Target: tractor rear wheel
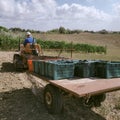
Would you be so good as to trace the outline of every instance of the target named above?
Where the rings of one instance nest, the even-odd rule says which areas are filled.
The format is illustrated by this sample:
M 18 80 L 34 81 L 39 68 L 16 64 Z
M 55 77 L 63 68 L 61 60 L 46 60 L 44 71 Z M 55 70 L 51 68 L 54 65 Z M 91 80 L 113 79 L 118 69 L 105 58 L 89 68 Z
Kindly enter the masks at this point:
M 54 86 L 53 86 L 49 84 L 47 85 L 46 86 L 44 90 L 44 103 L 49 113 L 53 114 L 57 114 L 61 112 L 62 110 L 63 104 L 62 100 L 62 96 L 60 90 Z
M 15 70 L 18 71 L 23 70 L 23 65 L 21 56 L 18 54 L 14 54 L 13 58 L 13 62 Z

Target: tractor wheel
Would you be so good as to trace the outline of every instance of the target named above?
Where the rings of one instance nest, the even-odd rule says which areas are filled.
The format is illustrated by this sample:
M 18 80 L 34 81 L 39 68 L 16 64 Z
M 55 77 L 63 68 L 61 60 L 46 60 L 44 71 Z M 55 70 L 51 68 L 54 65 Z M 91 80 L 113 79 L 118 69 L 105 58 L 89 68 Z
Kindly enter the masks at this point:
M 49 84 L 47 85 L 46 86 L 44 90 L 44 103 L 49 113 L 53 114 L 57 114 L 61 112 L 62 110 L 63 105 L 61 93 L 60 93 L 59 89 Z
M 23 70 L 21 69 L 22 67 L 22 59 L 20 55 L 18 54 L 14 54 L 13 58 L 13 62 L 15 70 L 18 71 Z

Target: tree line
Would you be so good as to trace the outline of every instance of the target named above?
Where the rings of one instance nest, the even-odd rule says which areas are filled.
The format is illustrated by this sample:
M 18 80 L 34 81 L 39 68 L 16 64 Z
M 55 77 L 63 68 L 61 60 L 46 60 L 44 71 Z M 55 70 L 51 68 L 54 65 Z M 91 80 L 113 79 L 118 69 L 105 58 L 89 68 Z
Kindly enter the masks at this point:
M 108 31 L 105 29 L 104 29 L 97 31 L 82 30 L 78 30 L 80 29 L 73 30 L 67 29 L 61 26 L 58 28 L 46 31 L 47 32 L 43 31 L 35 30 L 28 29 L 16 28 L 17 27 L 13 28 L 9 28 L 9 29 L 5 27 L 1 26 L 0 27 L 0 33 L 2 31 L 6 31 L 6 32 L 10 31 L 15 32 L 25 32 L 29 31 L 33 33 L 48 33 L 53 34 L 51 33 L 65 34 L 75 34 L 76 33 L 77 34 L 85 32 L 90 33 L 95 33 L 106 34 L 110 33 L 114 34 L 118 33 L 116 34 L 120 34 L 120 31 Z

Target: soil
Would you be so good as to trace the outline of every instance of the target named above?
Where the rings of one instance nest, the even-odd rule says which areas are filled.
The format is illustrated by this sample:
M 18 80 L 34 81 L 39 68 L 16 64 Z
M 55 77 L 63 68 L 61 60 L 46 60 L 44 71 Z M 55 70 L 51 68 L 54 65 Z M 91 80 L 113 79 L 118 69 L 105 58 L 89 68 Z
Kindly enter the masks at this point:
M 44 83 L 41 79 L 41 84 L 36 88 L 39 88 L 37 92 L 35 89 L 30 89 L 33 88 L 33 84 L 32 80 L 35 79 L 39 79 L 27 73 L 26 71 L 22 72 L 16 72 L 13 66 L 12 60 L 13 58 L 13 54 L 16 52 L 4 52 L 0 51 L 0 120 L 107 120 L 116 120 L 120 119 L 120 118 L 116 119 L 115 119 L 108 117 L 105 113 L 99 112 L 104 109 L 103 108 L 104 106 L 98 109 L 90 109 L 85 107 L 81 105 L 80 100 L 77 98 L 68 96 L 64 98 L 64 107 L 62 113 L 60 114 L 55 115 L 49 114 L 44 105 L 43 98 L 43 86 L 47 83 Z M 114 113 L 112 116 L 120 116 L 119 114 L 120 109 L 120 105 L 118 105 L 115 112 L 112 112 L 113 109 L 110 109 L 109 112 Z M 113 102 L 112 95 L 114 95 L 117 93 L 109 93 L 107 99 L 112 101 Z M 105 101 L 104 104 L 110 104 L 108 105 L 109 107 L 112 103 L 108 103 L 108 101 Z M 120 102 L 120 101 L 117 101 L 117 105 Z M 120 93 L 118 97 L 120 98 Z M 118 91 L 117 95 L 120 92 Z

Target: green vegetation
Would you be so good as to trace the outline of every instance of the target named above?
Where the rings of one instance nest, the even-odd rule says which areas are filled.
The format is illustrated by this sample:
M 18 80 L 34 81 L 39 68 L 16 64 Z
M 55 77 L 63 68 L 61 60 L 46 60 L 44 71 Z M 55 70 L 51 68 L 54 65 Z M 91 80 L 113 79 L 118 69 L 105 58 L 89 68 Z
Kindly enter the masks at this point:
M 0 26 L 0 32 L 4 31 L 7 32 L 9 31 L 6 27 Z
M 3 51 L 7 50 L 11 51 L 10 50 L 14 51 L 17 49 L 18 49 L 19 40 L 21 40 L 21 44 L 25 38 L 26 31 L 30 31 L 37 41 L 42 47 L 43 49 L 44 55 L 61 55 L 65 57 L 71 57 L 68 55 L 71 55 L 73 57 L 71 58 L 86 59 L 95 59 L 110 60 L 119 61 L 120 59 L 119 50 L 120 52 L 120 39 L 119 41 L 120 35 L 120 31 L 107 31 L 104 29 L 100 31 L 92 31 L 84 30 L 86 31 L 80 30 L 75 30 L 63 29 L 63 33 L 61 33 L 59 32 L 60 28 L 55 29 L 44 32 L 33 30 L 24 29 L 16 28 L 10 28 L 10 29 L 0 26 L 0 50 L 4 50 Z M 97 54 L 100 53 L 106 53 L 107 50 L 107 54 Z M 59 49 L 57 50 L 50 50 L 48 49 Z M 70 53 L 69 54 L 67 49 L 69 49 L 70 51 Z M 71 49 L 74 49 L 74 51 L 72 52 L 71 51 Z M 71 53 L 74 53 L 72 55 L 71 54 Z M 74 41 L 73 43 L 71 42 Z M 61 49 L 63 50 L 58 50 Z
M 70 49 L 68 50 L 73 49 L 74 49 L 74 51 L 80 52 L 81 51 L 87 53 L 106 53 L 106 48 L 102 46 L 98 46 L 86 44 L 78 44 L 80 43 L 74 44 L 70 43 L 66 43 L 63 41 L 46 41 L 38 40 L 38 43 L 43 47 L 41 48 L 48 49 L 64 49 L 65 50 Z
M 10 50 L 14 49 L 18 47 L 18 39 L 20 38 L 17 37 L 15 38 L 10 35 L 6 35 L 3 33 L 1 33 L 0 36 L 0 50 Z
M 106 48 L 102 46 L 98 46 L 86 44 L 82 44 L 76 43 L 78 44 L 67 43 L 64 41 L 56 41 L 50 40 L 52 41 L 38 39 L 37 41 L 41 46 L 44 49 L 62 49 L 66 50 L 69 49 L 73 49 L 78 52 L 83 51 L 81 52 L 90 53 L 106 53 Z M 23 40 L 23 38 L 19 36 L 13 36 L 6 33 L 1 33 L 0 36 L 0 49 L 3 50 L 13 50 L 18 48 L 19 43 L 19 39 Z
M 62 34 L 72 34 L 87 33 L 94 33 L 107 34 L 109 33 L 113 34 L 117 34 L 115 33 L 120 34 L 120 31 L 108 31 L 104 29 L 103 29 L 99 31 L 95 31 L 83 30 L 85 31 L 78 29 L 72 30 L 64 28 L 65 27 L 61 26 L 58 28 L 46 31 L 47 32 L 43 31 L 45 32 L 37 30 L 26 29 L 16 28 L 17 27 L 13 28 L 9 28 L 9 29 L 5 27 L 1 26 L 0 27 L 0 33 L 1 31 L 10 32 L 8 31 L 17 32 L 24 32 L 29 31 L 33 33 L 52 33 L 57 34 L 55 33 L 59 34 L 57 33 Z

